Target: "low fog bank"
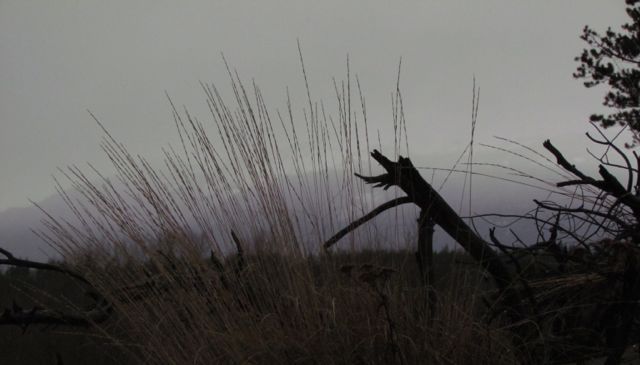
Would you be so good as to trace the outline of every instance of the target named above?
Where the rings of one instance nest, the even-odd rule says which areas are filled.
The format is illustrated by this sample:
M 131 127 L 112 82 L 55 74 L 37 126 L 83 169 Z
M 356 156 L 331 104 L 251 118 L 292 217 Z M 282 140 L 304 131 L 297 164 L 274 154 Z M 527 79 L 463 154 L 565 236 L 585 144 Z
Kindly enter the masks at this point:
M 441 187 L 440 193 L 461 216 L 495 213 L 506 214 L 524 214 L 535 207 L 533 199 L 543 200 L 549 197 L 549 192 L 540 188 L 553 188 L 540 183 L 536 184 L 539 188 L 499 179 L 492 176 L 501 176 L 505 179 L 514 178 L 503 172 L 484 169 L 478 166 L 471 182 L 471 193 L 465 173 L 421 169 L 421 173 L 436 189 Z M 361 196 L 355 195 L 349 198 L 353 201 L 350 214 L 343 212 L 327 212 L 327 207 L 320 202 L 303 207 L 295 201 L 288 202 L 289 214 L 299 218 L 299 228 L 297 235 L 310 252 L 317 252 L 323 242 L 349 223 L 353 218 L 361 216 L 377 205 L 402 194 L 396 187 L 386 191 L 365 185 L 359 187 L 367 204 L 360 204 Z M 345 237 L 335 245 L 335 249 L 406 249 L 414 246 L 419 209 L 412 205 L 404 205 L 383 213 Z M 47 217 L 37 206 L 22 208 L 13 208 L 0 212 L 0 247 L 6 248 L 17 256 L 37 260 L 46 260 L 59 257 L 55 249 L 47 244 L 33 232 L 48 232 L 42 221 Z M 511 243 L 514 238 L 509 229 L 513 229 L 526 243 L 536 243 L 538 234 L 536 227 L 527 221 L 520 221 L 508 226 L 515 219 L 500 217 L 483 217 L 474 219 L 473 224 L 483 237 L 488 237 L 489 229 L 497 225 L 497 236 L 505 243 Z M 268 220 L 256 217 L 256 223 L 262 221 L 262 230 L 249 229 L 248 225 L 238 221 L 234 227 L 213 225 L 212 230 L 218 232 L 223 236 L 234 229 L 248 245 L 257 240 L 265 239 Z M 56 194 L 36 204 L 55 218 L 71 223 L 78 222 L 61 197 Z M 434 239 L 436 249 L 457 247 L 454 241 L 437 226 Z M 346 199 L 338 183 L 330 187 L 335 205 L 345 207 L 335 202 Z M 203 232 L 193 217 L 189 217 L 189 231 L 196 236 Z M 75 199 L 83 200 L 78 192 L 68 191 L 69 196 Z M 324 221 L 322 228 L 314 225 L 310 220 Z M 246 206 L 248 211 L 260 211 L 256 207 Z M 555 182 L 551 176 L 545 176 L 548 182 Z M 334 217 L 329 225 L 328 214 Z M 314 213 L 309 209 L 318 209 Z

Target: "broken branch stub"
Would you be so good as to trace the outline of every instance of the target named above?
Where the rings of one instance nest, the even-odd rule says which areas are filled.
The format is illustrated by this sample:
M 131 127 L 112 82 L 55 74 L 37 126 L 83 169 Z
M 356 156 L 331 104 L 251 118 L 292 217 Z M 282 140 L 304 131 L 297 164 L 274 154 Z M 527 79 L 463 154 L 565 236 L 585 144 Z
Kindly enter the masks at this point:
M 369 177 L 358 174 L 355 175 L 375 187 L 383 187 L 385 190 L 395 185 L 406 193 L 409 200 L 420 207 L 430 219 L 440 226 L 491 274 L 500 288 L 505 289 L 512 284 L 512 275 L 495 251 L 491 248 L 489 244 L 475 233 L 434 189 L 430 184 L 425 181 L 409 159 L 400 156 L 397 162 L 392 161 L 375 149 L 370 155 L 388 172 L 381 175 Z

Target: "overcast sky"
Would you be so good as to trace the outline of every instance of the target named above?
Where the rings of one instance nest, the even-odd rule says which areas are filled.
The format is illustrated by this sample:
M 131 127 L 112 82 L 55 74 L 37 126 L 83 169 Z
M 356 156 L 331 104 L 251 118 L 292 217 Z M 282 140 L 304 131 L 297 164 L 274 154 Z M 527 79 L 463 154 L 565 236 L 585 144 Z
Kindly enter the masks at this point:
M 413 158 L 423 165 L 446 165 L 458 155 L 468 139 L 473 74 L 481 90 L 477 140 L 489 142 L 495 133 L 537 146 L 550 137 L 574 159 L 584 154 L 586 119 L 600 104 L 603 90 L 586 90 L 572 76 L 576 57 L 585 44 L 578 38 L 585 23 L 599 30 L 626 22 L 623 1 L 429 1 L 333 1 L 219 1 L 79 1 L 0 0 L 0 209 L 28 205 L 28 198 L 38 201 L 54 193 L 51 176 L 58 167 L 89 162 L 108 173 L 111 169 L 99 146 L 102 133 L 86 111 L 91 110 L 113 134 L 133 151 L 160 163 L 160 148 L 176 138 L 165 90 L 179 106 L 184 104 L 206 120 L 204 95 L 198 82 L 215 82 L 223 88 L 228 84 L 221 52 L 245 80 L 255 79 L 273 110 L 285 106 L 285 87 L 302 85 L 296 40 L 300 40 L 314 96 L 333 102 L 330 78 L 343 76 L 348 53 L 352 71 L 359 75 L 367 101 L 370 123 L 386 137 L 391 119 L 390 93 L 394 87 L 399 57 L 403 57 L 401 84 Z M 303 107 L 304 95 L 293 95 L 295 103 Z

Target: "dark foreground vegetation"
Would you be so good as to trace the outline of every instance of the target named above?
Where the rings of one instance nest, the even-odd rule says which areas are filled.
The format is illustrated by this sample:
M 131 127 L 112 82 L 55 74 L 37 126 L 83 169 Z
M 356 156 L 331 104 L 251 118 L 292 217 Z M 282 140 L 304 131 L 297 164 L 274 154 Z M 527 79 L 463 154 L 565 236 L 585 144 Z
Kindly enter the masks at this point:
M 122 349 L 114 345 L 96 330 L 56 325 L 32 325 L 24 324 L 0 326 L 0 364 L 59 364 L 58 357 L 64 360 L 63 364 L 111 364 L 128 363 Z M 0 306 L 1 310 L 20 311 L 24 309 L 50 308 L 63 313 L 85 308 L 91 304 L 91 299 L 86 297 L 84 289 L 74 279 L 62 274 L 30 269 L 23 267 L 11 267 L 0 272 Z
M 228 284 L 251 291 L 235 296 L 237 315 L 250 316 L 260 319 L 256 335 L 255 349 L 244 348 L 247 359 L 237 358 L 237 362 L 264 363 L 393 363 L 394 353 L 401 354 L 405 363 L 421 363 L 423 358 L 458 363 L 509 363 L 508 343 L 498 326 L 492 326 L 489 318 L 475 317 L 487 309 L 481 300 L 484 287 L 490 287 L 486 279 L 466 254 L 446 250 L 434 254 L 434 273 L 439 278 L 431 295 L 436 293 L 441 306 L 430 320 L 427 293 L 422 285 L 413 252 L 369 251 L 310 258 L 297 264 L 310 269 L 308 279 L 313 283 L 311 296 L 322 296 L 312 308 L 300 308 L 310 303 L 304 298 L 296 297 L 284 287 L 277 295 L 270 292 L 279 281 L 285 287 L 287 271 L 281 267 L 291 265 L 291 261 L 277 255 L 245 256 L 242 272 L 238 271 L 238 257 L 233 257 L 223 264 Z M 134 341 L 127 345 L 127 324 L 115 321 L 105 329 L 69 327 L 59 324 L 45 326 L 25 323 L 19 326 L 0 326 L 0 364 L 57 364 L 59 358 L 66 364 L 134 364 L 148 356 Z M 53 308 L 62 312 L 72 312 L 91 305 L 92 299 L 86 297 L 84 288 L 66 275 L 22 268 L 11 268 L 0 275 L 0 307 L 15 310 L 15 306 L 23 308 Z M 228 363 L 230 359 L 222 356 L 218 361 L 202 359 L 203 363 Z M 108 270 L 125 271 L 133 268 L 112 266 Z M 167 294 L 166 300 L 175 303 L 178 299 Z M 232 349 L 219 349 L 221 356 Z M 202 313 L 198 316 L 215 316 L 215 313 Z M 187 312 L 189 307 L 183 304 L 180 310 Z M 469 341 L 462 348 L 457 341 Z M 237 333 L 236 336 L 247 336 L 251 333 Z M 187 268 L 183 267 L 176 272 L 183 273 Z M 249 319 L 247 325 L 258 325 Z

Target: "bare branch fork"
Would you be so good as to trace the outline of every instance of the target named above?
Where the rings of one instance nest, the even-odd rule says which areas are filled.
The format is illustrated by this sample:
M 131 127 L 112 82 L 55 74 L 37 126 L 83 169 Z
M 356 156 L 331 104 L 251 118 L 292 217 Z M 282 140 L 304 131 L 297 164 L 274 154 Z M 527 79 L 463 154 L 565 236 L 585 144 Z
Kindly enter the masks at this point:
M 501 260 L 497 253 L 492 249 L 490 244 L 477 235 L 430 185 L 422 177 L 409 159 L 400 156 L 397 162 L 392 161 L 375 149 L 370 155 L 386 170 L 385 174 L 370 177 L 356 174 L 356 176 L 375 187 L 381 187 L 386 190 L 392 186 L 397 186 L 406 193 L 406 197 L 393 200 L 377 208 L 366 216 L 349 225 L 325 243 L 325 247 L 329 247 L 347 233 L 383 211 L 396 206 L 400 203 L 412 202 L 421 208 L 426 218 L 430 219 L 452 237 L 478 262 L 491 274 L 499 288 L 503 290 L 511 286 L 513 282 L 511 273 Z
M 602 179 L 598 180 L 585 174 L 574 165 L 568 162 L 561 152 L 547 139 L 542 145 L 555 156 L 558 164 L 566 170 L 574 174 L 579 179 L 560 182 L 556 185 L 559 187 L 574 185 L 591 185 L 616 198 L 622 204 L 628 207 L 632 211 L 636 221 L 640 221 L 640 197 L 634 194 L 632 190 L 633 169 L 627 161 L 627 167 L 629 177 L 626 189 L 615 176 L 609 172 L 607 168 L 602 163 L 599 167 L 599 173 Z M 607 141 L 606 144 L 613 146 L 613 142 Z M 622 153 L 618 148 L 617 152 Z M 640 181 L 637 177 L 637 181 Z

